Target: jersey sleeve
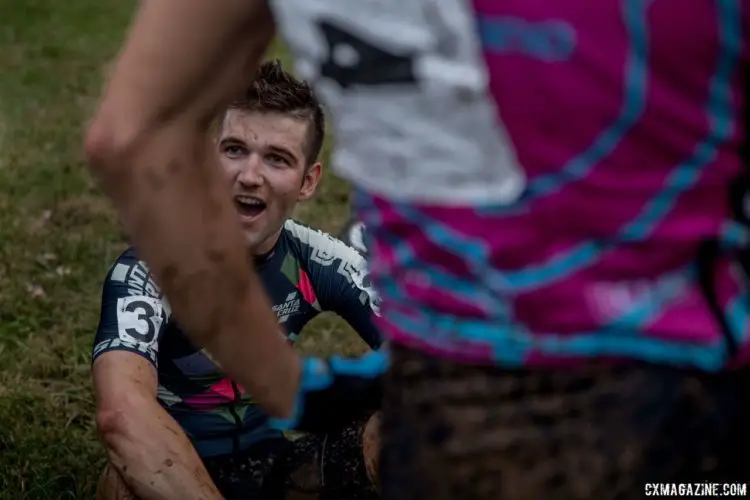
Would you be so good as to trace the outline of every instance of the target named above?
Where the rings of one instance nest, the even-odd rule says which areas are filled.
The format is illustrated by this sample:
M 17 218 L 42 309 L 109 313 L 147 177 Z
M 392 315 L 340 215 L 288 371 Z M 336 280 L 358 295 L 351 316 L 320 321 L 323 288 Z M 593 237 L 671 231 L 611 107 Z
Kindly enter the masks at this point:
M 102 291 L 100 318 L 93 346 L 92 362 L 104 353 L 111 351 L 126 351 L 135 353 L 147 359 L 156 367 L 159 342 L 168 322 L 170 315 L 169 307 L 153 280 L 146 264 L 138 259 L 132 250 L 127 250 L 114 264 L 106 276 Z
M 379 314 L 379 299 L 370 280 L 366 261 L 358 252 L 341 241 L 321 231 L 309 230 L 307 245 L 308 261 L 311 285 L 317 295 L 321 310 L 334 312 L 343 318 L 372 349 L 381 346 L 382 339 L 374 321 L 374 316 Z

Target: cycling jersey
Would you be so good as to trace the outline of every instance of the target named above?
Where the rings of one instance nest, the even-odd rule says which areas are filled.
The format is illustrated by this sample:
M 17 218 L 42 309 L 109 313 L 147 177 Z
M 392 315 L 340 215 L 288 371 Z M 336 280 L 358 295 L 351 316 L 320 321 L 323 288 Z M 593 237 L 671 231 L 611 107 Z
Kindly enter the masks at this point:
M 204 350 L 195 347 L 172 316 L 169 305 L 154 282 L 148 268 L 132 248 L 125 251 L 110 269 L 103 286 L 101 315 L 93 350 L 93 360 L 110 351 L 128 351 L 144 357 L 154 365 L 158 374 L 158 401 L 182 427 L 202 457 L 219 455 L 237 451 L 263 440 L 281 438 L 281 433 L 268 425 L 266 416 L 242 387 L 226 377 L 218 366 Z M 293 343 L 297 341 L 304 326 L 322 311 L 335 312 L 348 322 L 369 346 L 375 348 L 380 345 L 380 337 L 373 322 L 373 315 L 378 309 L 378 301 L 371 288 L 364 259 L 350 247 L 322 232 L 289 220 L 285 224 L 277 243 L 271 252 L 256 259 L 256 267 L 279 320 L 280 332 Z
M 492 363 L 504 366 L 566 364 L 592 358 L 626 358 L 716 370 L 750 361 L 747 278 L 731 248 L 747 244 L 746 206 L 740 194 L 748 183 L 736 184 L 742 172 L 748 88 L 750 4 L 741 0 L 708 0 L 687 4 L 666 0 L 473 0 L 353 1 L 345 0 L 272 0 L 280 31 L 293 51 L 300 74 L 311 81 L 331 109 L 338 144 L 334 167 L 359 188 L 358 216 L 371 232 L 370 267 L 383 301 L 382 331 L 392 341 L 458 361 Z

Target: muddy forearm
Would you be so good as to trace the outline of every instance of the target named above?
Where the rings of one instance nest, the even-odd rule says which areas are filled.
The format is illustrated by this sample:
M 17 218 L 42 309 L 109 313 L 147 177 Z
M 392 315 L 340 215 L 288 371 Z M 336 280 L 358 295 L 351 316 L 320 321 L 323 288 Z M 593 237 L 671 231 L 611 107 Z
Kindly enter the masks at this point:
M 110 461 L 127 485 L 140 500 L 219 500 L 223 498 L 215 486 L 189 440 L 177 423 L 162 408 L 156 408 L 153 412 L 142 410 L 133 415 L 120 415 L 106 420 L 100 427 L 100 434 L 107 450 Z

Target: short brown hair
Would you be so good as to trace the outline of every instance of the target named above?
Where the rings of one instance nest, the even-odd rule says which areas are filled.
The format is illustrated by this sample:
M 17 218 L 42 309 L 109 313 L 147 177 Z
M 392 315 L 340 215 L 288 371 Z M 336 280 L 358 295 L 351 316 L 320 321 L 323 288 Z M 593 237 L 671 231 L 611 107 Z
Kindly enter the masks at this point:
M 322 148 L 325 134 L 325 119 L 323 110 L 311 86 L 306 82 L 298 79 L 283 69 L 281 62 L 277 59 L 263 63 L 259 68 L 253 81 L 240 97 L 234 100 L 227 108 L 257 112 L 275 112 L 308 122 L 308 137 L 306 147 L 307 161 L 309 165 L 317 161 Z

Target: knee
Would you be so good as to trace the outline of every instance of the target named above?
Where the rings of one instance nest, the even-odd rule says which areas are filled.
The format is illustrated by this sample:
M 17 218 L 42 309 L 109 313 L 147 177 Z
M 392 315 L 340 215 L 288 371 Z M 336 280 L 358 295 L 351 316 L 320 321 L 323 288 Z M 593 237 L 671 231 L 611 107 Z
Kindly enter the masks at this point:
M 379 479 L 380 447 L 380 427 L 381 419 L 379 411 L 371 417 L 366 424 L 363 433 L 363 452 L 364 460 L 368 475 L 373 484 L 377 484 Z
M 99 479 L 96 492 L 96 500 L 138 500 L 117 471 L 111 464 L 107 464 Z

